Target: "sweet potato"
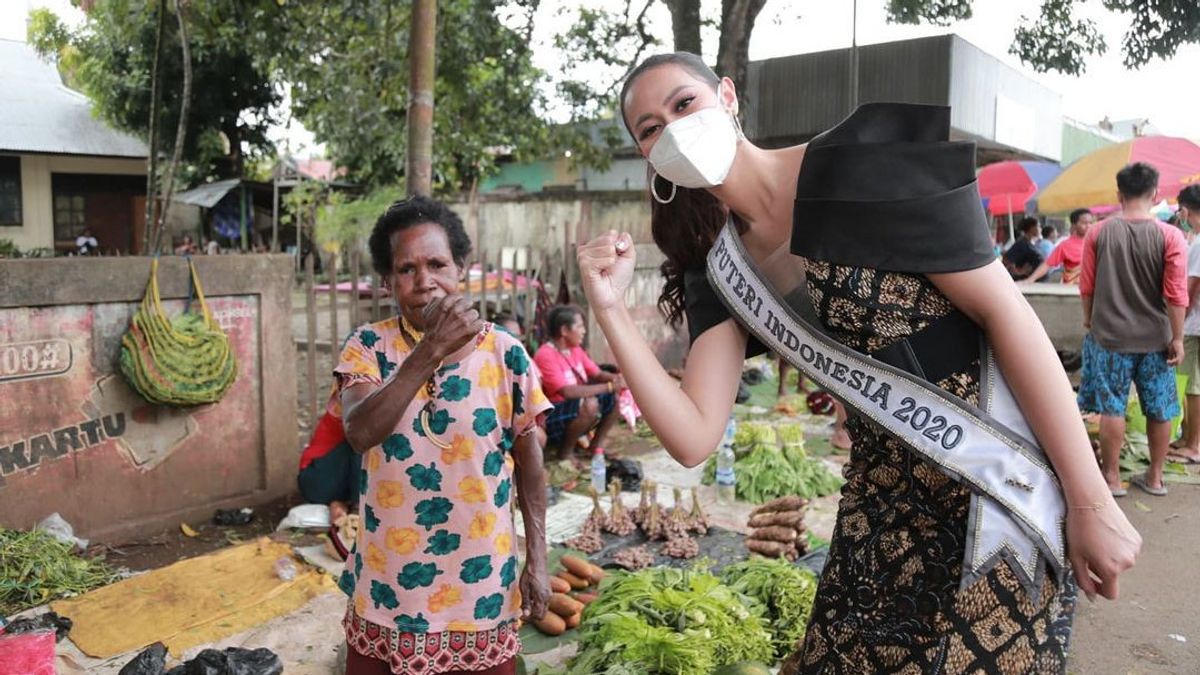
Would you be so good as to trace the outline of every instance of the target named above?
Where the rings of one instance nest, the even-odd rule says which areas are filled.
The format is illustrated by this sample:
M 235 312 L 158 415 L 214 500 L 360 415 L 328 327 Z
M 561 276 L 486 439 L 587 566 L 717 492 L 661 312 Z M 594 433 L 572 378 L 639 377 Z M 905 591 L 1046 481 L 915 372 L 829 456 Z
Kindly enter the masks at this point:
M 565 624 L 567 629 L 573 629 L 579 626 L 581 619 L 581 613 L 577 613 L 567 618 Z
M 535 626 L 543 633 L 548 635 L 555 636 L 560 635 L 566 631 L 566 624 L 565 620 L 554 612 L 546 612 L 542 619 L 535 622 Z
M 590 570 L 591 570 L 590 579 L 593 585 L 598 584 L 603 580 L 606 575 L 605 571 L 601 568 L 594 564 L 589 564 Z
M 808 500 L 798 496 L 784 496 L 768 502 L 754 509 L 751 513 L 751 517 L 766 513 L 798 511 L 808 505 Z
M 592 574 L 592 567 L 588 562 L 573 555 L 563 555 L 560 561 L 564 569 L 575 576 L 582 579 L 589 579 Z
M 785 554 L 787 550 L 787 545 L 776 541 L 766 541 L 755 539 L 747 539 L 745 542 L 747 549 L 754 553 L 769 557 L 778 558 Z
M 550 610 L 562 617 L 566 618 L 583 610 L 583 604 L 564 594 L 556 593 L 551 595 L 548 606 Z
M 804 513 L 800 511 L 792 511 L 790 512 L 780 512 L 759 514 L 751 517 L 748 523 L 749 527 L 756 528 L 774 526 L 782 526 L 795 528 L 803 523 Z
M 561 571 L 556 575 L 560 578 L 564 580 L 575 590 L 583 590 L 589 586 L 589 581 L 581 578 L 567 571 Z
M 750 536 L 753 539 L 775 541 L 785 543 L 789 543 L 795 540 L 797 536 L 797 531 L 793 528 L 778 526 L 772 526 L 753 530 Z
M 577 593 L 573 596 L 576 600 L 586 606 L 598 598 L 598 594 L 590 593 Z
M 566 593 L 572 590 L 571 586 L 566 580 L 556 576 L 551 576 L 549 579 L 549 584 L 552 592 L 557 593 Z

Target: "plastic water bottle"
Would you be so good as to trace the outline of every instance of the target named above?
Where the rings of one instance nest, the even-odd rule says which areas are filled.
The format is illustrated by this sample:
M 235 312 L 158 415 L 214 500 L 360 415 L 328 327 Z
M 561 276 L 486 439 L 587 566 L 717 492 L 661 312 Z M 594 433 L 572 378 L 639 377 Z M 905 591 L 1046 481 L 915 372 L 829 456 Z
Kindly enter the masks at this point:
M 603 495 L 606 490 L 606 462 L 604 450 L 598 447 L 595 450 L 591 465 L 591 481 L 593 489 L 599 494 Z
M 726 505 L 734 503 L 736 496 L 736 478 L 734 466 L 735 460 L 733 445 L 736 432 L 736 422 L 732 416 L 729 421 L 719 447 L 717 457 L 716 481 L 717 487 L 717 500 L 719 504 Z

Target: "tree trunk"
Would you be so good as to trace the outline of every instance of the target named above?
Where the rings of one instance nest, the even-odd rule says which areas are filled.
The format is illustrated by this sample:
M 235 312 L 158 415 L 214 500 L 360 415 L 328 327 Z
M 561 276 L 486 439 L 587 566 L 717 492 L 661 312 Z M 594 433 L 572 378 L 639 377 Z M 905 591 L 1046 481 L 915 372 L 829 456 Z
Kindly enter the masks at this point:
M 153 254 L 160 252 L 162 234 L 166 226 L 169 209 L 173 194 L 175 173 L 180 162 L 186 135 L 186 128 L 189 109 L 192 84 L 192 68 L 190 46 L 185 11 L 189 0 L 175 0 L 175 8 L 179 27 L 183 69 L 183 80 L 181 105 L 172 157 L 163 184 L 163 202 L 153 248 Z
M 162 37 L 165 25 L 165 9 L 160 1 L 156 6 L 157 15 L 154 54 L 151 73 L 151 98 L 148 124 L 149 128 L 148 139 L 148 165 L 146 189 L 145 224 L 140 250 L 141 253 L 148 253 L 154 230 L 155 216 L 156 189 L 160 95 L 158 84 L 158 71 L 162 53 Z M 91 11 L 89 6 L 85 11 Z
M 765 4 L 766 0 L 722 0 L 722 18 L 717 65 L 717 74 L 730 77 L 738 87 L 740 102 L 744 107 L 747 103 L 746 94 L 748 90 L 747 74 L 748 70 L 748 48 L 755 21 Z
M 700 0 L 664 0 L 671 15 L 674 42 L 673 47 L 675 51 L 691 52 L 698 55 L 702 53 L 700 22 Z
M 406 183 L 408 195 L 430 195 L 432 188 L 432 157 L 435 67 L 436 25 L 437 5 L 435 0 L 413 0 L 409 59 L 410 63 L 409 102 L 407 117 L 408 136 L 407 149 Z

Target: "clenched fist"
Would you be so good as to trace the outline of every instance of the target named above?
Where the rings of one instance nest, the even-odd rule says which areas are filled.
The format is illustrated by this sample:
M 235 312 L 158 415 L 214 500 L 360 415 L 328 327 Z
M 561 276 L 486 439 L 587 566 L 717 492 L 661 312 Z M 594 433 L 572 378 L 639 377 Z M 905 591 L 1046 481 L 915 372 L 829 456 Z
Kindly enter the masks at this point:
M 623 301 L 623 295 L 630 286 L 635 268 L 636 256 L 631 235 L 610 230 L 578 248 L 577 257 L 585 293 L 593 310 L 605 310 L 616 306 Z

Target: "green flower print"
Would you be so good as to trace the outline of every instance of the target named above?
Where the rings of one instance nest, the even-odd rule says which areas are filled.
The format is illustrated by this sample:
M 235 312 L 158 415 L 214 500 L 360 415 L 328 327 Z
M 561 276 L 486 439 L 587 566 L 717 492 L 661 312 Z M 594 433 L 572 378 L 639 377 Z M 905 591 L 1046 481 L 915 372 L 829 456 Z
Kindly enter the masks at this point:
M 394 619 L 397 630 L 403 633 L 426 633 L 429 629 L 429 622 L 424 618 L 422 613 L 418 613 L 415 617 L 401 614 Z
M 460 576 L 461 580 L 466 583 L 476 583 L 486 579 L 492 574 L 493 570 L 490 555 L 483 555 L 467 559 L 463 561 Z
M 411 484 L 414 489 L 421 491 L 440 491 L 442 475 L 436 467 L 435 463 L 431 462 L 428 466 L 417 464 L 408 468 L 406 472 L 410 479 Z
M 443 382 L 439 399 L 447 401 L 459 401 L 463 400 L 469 396 L 471 389 L 471 385 L 470 381 L 458 376 L 451 376 Z
M 361 577 L 362 573 L 363 563 L 363 559 L 360 553 L 355 552 L 354 556 L 355 558 L 355 570 L 354 572 L 356 577 Z M 355 549 L 357 546 L 355 544 Z
M 502 450 L 506 452 L 511 450 L 515 443 L 515 437 L 512 428 L 504 428 L 502 431 L 501 438 L 497 446 Z
M 494 619 L 499 617 L 503 604 L 503 596 L 499 593 L 497 593 L 479 598 L 476 603 L 474 613 L 474 619 L 479 620 Z
M 483 466 L 483 473 L 487 476 L 498 476 L 502 469 L 504 462 L 502 453 L 498 451 L 494 451 L 486 454 Z
M 385 456 L 390 461 L 403 461 L 409 458 L 413 455 L 413 451 L 410 440 L 403 434 L 395 433 L 389 436 L 383 441 L 382 446 Z
M 443 366 L 436 371 L 436 375 L 440 377 L 459 368 L 461 364 L 457 362 L 451 364 Z
M 439 555 L 446 555 L 455 551 L 459 548 L 461 540 L 461 536 L 450 532 L 446 530 L 439 530 L 429 538 L 429 544 L 424 552 L 428 554 Z
M 528 371 L 529 365 L 529 360 L 525 351 L 522 347 L 514 345 L 505 353 L 504 360 L 507 367 L 516 375 L 523 375 Z
M 449 515 L 453 508 L 453 504 L 445 497 L 435 497 L 419 502 L 416 507 L 416 523 L 424 527 L 428 531 L 437 525 L 447 522 Z
M 376 609 L 382 607 L 390 610 L 398 607 L 399 603 L 394 589 L 391 586 L 372 579 L 370 595 Z
M 368 532 L 376 532 L 381 522 L 370 505 L 365 505 L 364 513 L 365 527 Z
M 506 478 L 507 479 L 502 480 L 498 486 L 494 498 L 494 503 L 497 508 L 502 508 L 509 504 L 511 488 L 511 480 Z
M 474 420 L 473 429 L 476 434 L 481 437 L 486 436 L 496 429 L 498 425 L 495 409 L 490 408 L 479 408 L 474 411 Z
M 397 583 L 407 590 L 411 590 L 432 585 L 435 577 L 443 573 L 434 563 L 426 563 L 412 562 L 405 565 L 397 577 Z
M 510 556 L 507 561 L 502 567 L 500 573 L 500 582 L 507 590 L 515 580 L 516 574 L 517 558 L 514 556 Z
M 385 353 L 376 351 L 376 356 L 381 378 L 385 380 L 388 378 L 392 370 L 396 367 L 396 363 L 389 360 Z
M 359 336 L 359 340 L 362 345 L 367 348 L 371 348 L 378 342 L 379 338 L 378 334 L 368 328 L 360 332 Z
M 356 585 L 354 575 L 347 569 L 341 573 L 338 582 L 338 587 L 347 595 L 353 595 Z

